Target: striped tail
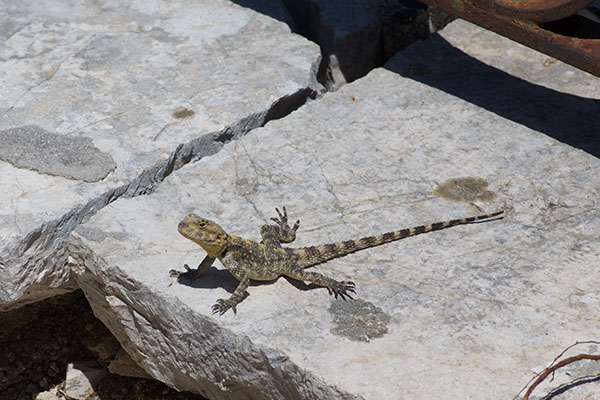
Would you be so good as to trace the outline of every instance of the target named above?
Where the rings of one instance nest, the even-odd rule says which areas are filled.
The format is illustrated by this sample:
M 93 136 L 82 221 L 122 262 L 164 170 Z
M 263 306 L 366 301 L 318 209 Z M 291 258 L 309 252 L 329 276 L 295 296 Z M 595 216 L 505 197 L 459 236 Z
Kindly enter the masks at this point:
M 455 226 L 493 218 L 501 215 L 504 211 L 499 211 L 494 213 L 442 222 L 399 230 L 373 236 L 364 237 L 360 239 L 322 245 L 300 248 L 287 248 L 297 258 L 298 267 L 305 268 L 320 264 L 332 259 L 342 257 L 355 252 L 362 250 L 420 234 L 443 229 Z

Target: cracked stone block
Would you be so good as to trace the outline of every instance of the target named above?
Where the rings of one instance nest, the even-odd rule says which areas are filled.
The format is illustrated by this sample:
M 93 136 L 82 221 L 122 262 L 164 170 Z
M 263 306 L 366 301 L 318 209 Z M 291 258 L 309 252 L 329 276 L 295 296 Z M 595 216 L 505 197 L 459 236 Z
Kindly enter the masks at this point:
M 178 389 L 196 392 L 212 399 L 512 399 L 531 377 L 574 341 L 597 339 L 600 226 L 598 139 L 589 135 L 598 131 L 597 102 L 600 97 L 599 79 L 463 21 L 456 21 L 431 38 L 411 47 L 368 75 L 226 145 L 218 153 L 189 164 L 167 177 L 152 195 L 118 199 L 74 231 L 69 248 L 74 275 L 95 311 L 135 361 L 154 377 Z M 345 303 L 328 295 L 327 290 L 284 278 L 252 284 L 236 312 L 217 317 L 211 314 L 211 305 L 232 293 L 238 282 L 218 261 L 194 282 L 177 282 L 168 272 L 188 264 L 194 269 L 206 256 L 201 247 L 177 233 L 177 223 L 191 211 L 217 222 L 229 233 L 260 241 L 259 227 L 275 215 L 273 207 L 285 205 L 291 221 L 302 221 L 293 247 L 330 243 L 427 223 L 504 210 L 504 219 L 432 232 L 356 253 L 311 269 L 336 279 L 356 282 L 356 300 Z M 537 390 L 545 392 L 565 381 L 561 379 L 541 385 Z M 594 352 L 594 345 L 584 345 L 580 352 Z M 588 394 L 596 390 L 593 386 L 580 386 Z
M 281 117 L 321 90 L 315 78 L 320 59 L 319 47 L 294 33 L 284 24 L 227 1 L 157 1 L 150 3 L 106 0 L 68 4 L 60 1 L 34 2 L 0 1 L 0 61 L 0 187 L 3 192 L 0 209 L 0 310 L 72 289 L 74 284 L 66 267 L 65 239 L 74 227 L 117 198 L 151 192 L 164 177 L 188 162 L 216 152 L 226 143 L 273 118 Z

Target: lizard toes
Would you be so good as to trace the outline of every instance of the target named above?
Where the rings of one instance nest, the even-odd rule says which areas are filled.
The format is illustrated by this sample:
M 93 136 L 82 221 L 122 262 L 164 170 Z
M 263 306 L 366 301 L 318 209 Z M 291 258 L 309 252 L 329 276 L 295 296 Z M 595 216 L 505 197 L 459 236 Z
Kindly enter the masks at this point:
M 222 301 L 222 299 L 220 299 L 211 307 L 212 313 L 213 314 L 219 314 L 219 316 L 223 315 L 224 311 L 225 313 L 227 309 L 223 309 L 225 308 L 220 304 L 220 301 Z
M 355 288 L 355 284 L 350 281 L 343 281 L 339 282 L 336 282 L 332 287 L 328 287 L 329 295 L 333 294 L 336 299 L 340 296 L 344 300 L 348 299 L 353 299 L 351 294 L 356 294 Z
M 347 292 L 350 292 L 350 290 L 346 291 L 340 291 L 339 293 L 340 297 L 344 300 L 351 299 L 353 299 L 353 296 Z M 354 292 L 353 290 L 352 292 Z
M 287 225 L 287 212 L 285 206 L 283 208 L 283 213 L 276 207 L 275 209 L 278 215 L 278 217 L 272 218 L 270 219 L 272 220 L 278 224 L 281 225 Z
M 341 281 L 340 283 L 344 286 L 346 290 L 351 290 L 353 291 L 355 287 L 355 283 L 351 281 Z
M 192 279 L 193 276 L 195 272 L 196 271 L 189 268 L 188 264 L 184 264 L 183 268 L 184 267 L 186 271 L 180 271 L 173 269 L 172 268 L 169 272 L 170 277 L 177 278 L 178 282 L 179 281 L 186 279 Z
M 279 219 L 274 217 L 273 217 L 269 219 L 279 225 L 281 225 L 281 223 Z
M 213 305 L 211 309 L 213 314 L 217 314 L 218 312 L 219 316 L 221 316 L 227 311 L 232 308 L 234 312 L 234 314 L 237 314 L 236 306 L 231 301 L 223 299 L 218 299 L 216 303 Z
M 276 210 L 282 220 L 287 222 L 287 211 L 285 206 L 282 207 L 283 213 L 280 213 L 278 209 L 276 207 Z

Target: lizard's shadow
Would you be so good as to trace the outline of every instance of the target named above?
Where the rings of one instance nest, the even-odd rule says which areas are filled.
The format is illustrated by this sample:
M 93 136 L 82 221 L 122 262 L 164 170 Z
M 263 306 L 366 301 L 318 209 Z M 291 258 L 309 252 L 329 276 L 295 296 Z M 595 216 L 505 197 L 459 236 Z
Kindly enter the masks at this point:
M 320 288 L 321 287 L 312 283 L 308 284 L 307 285 L 304 281 L 296 280 L 296 279 L 285 276 L 283 277 L 292 285 L 298 289 L 304 291 L 312 290 Z
M 223 288 L 229 293 L 233 293 L 239 282 L 230 272 L 225 269 L 218 269 L 211 265 L 201 276 L 194 280 L 185 279 L 177 280 L 179 284 L 195 288 L 202 288 L 206 289 Z
M 228 292 L 233 293 L 240 282 L 226 269 L 219 269 L 213 266 L 212 266 L 202 274 L 203 275 L 193 281 L 186 279 L 177 282 L 180 284 L 195 288 L 202 288 L 207 289 L 222 288 Z M 285 279 L 296 288 L 303 291 L 319 288 L 319 286 L 312 284 L 308 284 L 298 280 L 284 276 Z M 274 280 L 264 281 L 259 281 L 251 280 L 250 286 L 260 286 L 273 284 L 278 278 Z

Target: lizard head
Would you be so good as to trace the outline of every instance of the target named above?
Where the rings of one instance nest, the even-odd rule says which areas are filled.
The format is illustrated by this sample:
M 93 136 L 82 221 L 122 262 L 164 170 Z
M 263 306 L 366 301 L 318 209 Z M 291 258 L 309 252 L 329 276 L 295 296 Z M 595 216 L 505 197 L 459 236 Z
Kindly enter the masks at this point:
M 225 250 L 227 243 L 227 234 L 219 225 L 212 221 L 202 218 L 195 214 L 188 214 L 178 225 L 178 230 L 180 234 L 198 244 L 211 256 L 216 257 L 220 255 Z

